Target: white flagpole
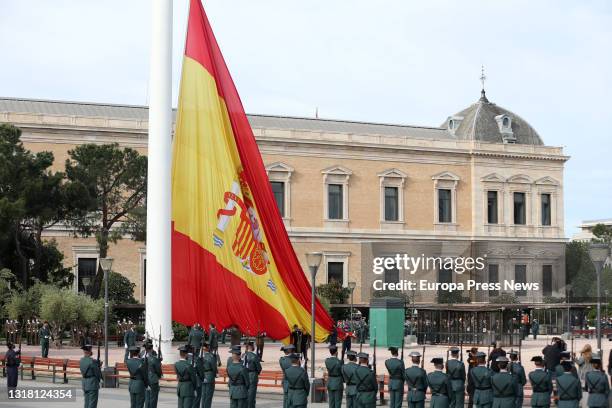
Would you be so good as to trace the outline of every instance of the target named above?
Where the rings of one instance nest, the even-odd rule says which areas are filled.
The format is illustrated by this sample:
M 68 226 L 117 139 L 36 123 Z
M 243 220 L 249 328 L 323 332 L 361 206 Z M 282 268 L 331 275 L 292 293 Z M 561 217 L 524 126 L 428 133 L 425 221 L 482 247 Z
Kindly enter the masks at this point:
M 172 329 L 171 302 L 171 175 L 172 87 L 172 0 L 152 0 L 152 38 L 150 60 L 149 99 L 148 168 L 147 224 L 146 329 L 157 344 L 161 331 L 161 349 L 165 360 L 176 353 L 171 353 Z

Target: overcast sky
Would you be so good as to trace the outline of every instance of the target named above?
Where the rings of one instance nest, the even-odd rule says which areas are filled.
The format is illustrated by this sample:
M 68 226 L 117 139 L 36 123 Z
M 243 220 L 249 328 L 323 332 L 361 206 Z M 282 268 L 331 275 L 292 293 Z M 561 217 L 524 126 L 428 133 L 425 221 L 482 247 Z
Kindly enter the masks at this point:
M 486 84 L 488 99 L 520 115 L 533 125 L 548 145 L 563 146 L 572 159 L 567 163 L 565 177 L 566 235 L 572 236 L 581 220 L 612 217 L 612 1 L 463 0 L 379 1 L 204 0 L 204 5 L 248 113 L 313 116 L 318 106 L 320 117 L 434 126 L 478 99 L 480 68 L 483 63 L 488 77 Z M 150 45 L 150 0 L 0 0 L 0 96 L 136 104 L 147 104 L 148 56 Z M 181 59 L 183 51 L 188 0 L 174 0 L 174 98 L 176 102 Z

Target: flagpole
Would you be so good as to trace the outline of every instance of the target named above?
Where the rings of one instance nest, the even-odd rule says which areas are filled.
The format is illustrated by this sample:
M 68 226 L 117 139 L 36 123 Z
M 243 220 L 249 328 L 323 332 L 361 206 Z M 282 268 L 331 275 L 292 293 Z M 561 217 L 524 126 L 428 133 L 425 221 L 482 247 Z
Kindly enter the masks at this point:
M 164 357 L 171 356 L 172 326 L 171 303 L 171 152 L 172 112 L 172 0 L 152 0 L 152 38 L 150 56 L 149 99 L 148 170 L 147 225 L 146 328 L 161 327 L 161 343 L 160 347 Z M 158 338 L 153 340 L 159 342 Z

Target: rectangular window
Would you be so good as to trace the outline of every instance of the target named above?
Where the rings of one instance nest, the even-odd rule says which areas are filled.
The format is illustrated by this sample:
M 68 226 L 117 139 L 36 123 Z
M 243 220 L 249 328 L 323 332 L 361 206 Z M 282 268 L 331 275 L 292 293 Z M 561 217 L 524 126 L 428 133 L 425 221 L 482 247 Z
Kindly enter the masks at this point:
M 384 187 L 384 217 L 385 221 L 399 221 L 399 204 L 398 187 Z
M 384 276 L 384 282 L 387 283 L 399 283 L 399 270 L 396 266 L 391 269 L 386 269 L 385 267 Z
M 327 280 L 329 284 L 333 281 L 340 282 L 338 283 L 343 284 L 344 266 L 343 262 L 327 262 Z
M 515 284 L 526 283 L 526 278 L 527 266 L 523 264 L 518 264 L 516 265 L 515 266 Z M 526 296 L 526 290 L 522 289 L 518 290 L 514 293 L 518 296 Z
M 438 189 L 438 221 L 441 223 L 452 223 L 452 205 L 451 190 L 445 189 Z
M 498 224 L 498 191 L 487 191 L 487 224 Z
M 516 192 L 513 194 L 514 202 L 514 225 L 526 225 L 526 194 L 521 192 Z
M 541 197 L 541 213 L 542 225 L 546 226 L 550 226 L 551 224 L 551 195 L 549 194 L 542 194 Z
M 438 283 L 452 283 L 452 278 L 453 270 L 450 268 L 444 268 L 444 267 L 438 270 Z M 438 301 L 443 302 L 449 299 L 449 295 L 453 293 L 439 288 L 437 295 L 438 295 Z
M 285 182 L 271 182 L 272 189 L 277 206 L 281 215 L 281 217 L 285 217 Z
M 542 268 L 542 290 L 543 296 L 551 296 L 552 294 L 552 265 L 543 265 Z
M 343 185 L 335 184 L 328 184 L 328 219 L 343 219 Z
M 89 293 L 94 282 L 95 277 L 97 270 L 97 258 L 78 258 L 78 262 L 77 266 L 78 270 L 78 292 L 84 292 Z
M 489 264 L 488 267 L 488 282 L 491 283 L 499 283 L 499 265 L 497 264 Z M 489 296 L 498 296 L 500 291 L 496 290 L 489 290 Z

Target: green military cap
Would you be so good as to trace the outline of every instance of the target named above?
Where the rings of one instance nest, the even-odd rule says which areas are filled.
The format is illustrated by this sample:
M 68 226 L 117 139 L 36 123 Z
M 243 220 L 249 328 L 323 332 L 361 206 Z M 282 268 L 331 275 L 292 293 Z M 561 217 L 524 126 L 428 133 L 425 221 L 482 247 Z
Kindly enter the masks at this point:
M 432 357 L 431 363 L 436 364 L 443 364 L 444 359 L 441 357 L 434 357 L 433 359 Z
M 230 352 L 233 354 L 241 354 L 241 346 L 237 345 L 235 345 L 230 348 Z
M 369 359 L 369 354 L 364 352 L 361 352 L 357 354 L 357 356 L 358 358 Z
M 482 357 L 486 357 L 486 353 L 485 353 L 481 351 L 480 351 L 476 353 L 476 357 L 480 358 Z
M 138 352 L 140 351 L 140 347 L 136 346 L 130 346 L 128 350 L 130 352 Z
M 393 353 L 397 353 L 398 352 L 398 348 L 393 346 L 392 346 L 388 348 L 389 351 Z
M 571 357 L 571 353 L 568 351 L 562 351 L 560 354 L 561 358 L 569 358 Z
M 571 371 L 572 367 L 572 363 L 569 361 L 562 361 L 561 364 L 564 370 L 567 371 Z
M 143 345 L 146 350 L 149 350 L 153 348 L 153 343 L 151 342 L 145 342 L 144 345 Z
M 281 347 L 281 350 L 286 351 L 290 351 L 295 349 L 295 346 L 292 344 L 287 344 L 289 345 L 285 345 Z
M 254 342 L 250 340 L 248 341 L 246 341 L 245 344 L 247 346 L 254 346 Z
M 337 350 L 338 347 L 336 346 L 338 345 L 332 344 L 331 343 L 328 347 L 329 350 Z
M 542 357 L 540 356 L 533 356 L 531 359 L 531 361 L 536 362 L 542 362 L 544 361 Z
M 356 356 L 357 354 L 356 352 L 352 350 L 348 350 L 346 353 L 347 356 Z
M 461 349 L 455 346 L 454 346 L 449 349 L 451 353 L 451 354 L 455 354 L 459 353 L 460 350 Z
M 89 344 L 86 344 L 81 347 L 82 350 L 87 351 L 91 351 L 93 346 Z
M 591 362 L 595 362 L 599 363 L 601 362 L 601 358 L 599 354 L 597 353 L 593 353 L 591 358 Z
M 500 356 L 496 358 L 496 362 L 507 362 L 509 361 L 507 357 L 503 356 Z
M 292 360 L 298 360 L 300 359 L 300 355 L 295 353 L 290 353 L 288 357 Z
M 414 351 L 409 354 L 410 357 L 421 357 L 421 353 L 418 352 L 418 351 Z
M 508 354 L 512 356 L 518 356 L 518 351 L 514 350 L 510 350 L 510 352 Z
M 190 352 L 189 351 L 189 347 L 185 345 L 181 346 L 177 349 L 181 352 L 186 353 Z

